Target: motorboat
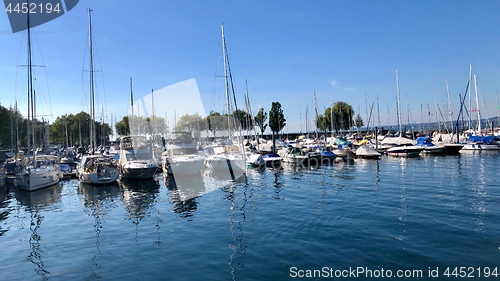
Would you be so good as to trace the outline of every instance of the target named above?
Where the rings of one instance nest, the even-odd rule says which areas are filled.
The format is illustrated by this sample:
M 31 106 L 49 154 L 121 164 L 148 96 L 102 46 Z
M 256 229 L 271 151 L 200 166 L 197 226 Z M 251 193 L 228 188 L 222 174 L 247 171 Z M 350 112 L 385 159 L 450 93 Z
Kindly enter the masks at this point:
M 277 154 L 270 153 L 262 155 L 262 158 L 264 162 L 266 167 L 268 167 L 277 168 L 281 166 L 282 160 L 282 158 Z
M 356 158 L 367 159 L 380 159 L 380 158 L 382 154 L 371 145 L 369 144 L 363 144 L 357 148 L 355 152 Z
M 118 166 L 113 163 L 111 159 L 102 155 L 84 155 L 81 160 L 77 167 L 77 171 L 79 180 L 83 183 L 97 185 L 103 185 L 110 184 L 116 181 L 120 174 Z
M 434 155 L 444 154 L 445 152 L 445 147 L 441 145 L 435 145 L 432 141 L 430 137 L 427 136 L 417 137 L 415 146 L 421 147 L 423 148 L 422 152 L 423 154 Z
M 153 158 L 152 154 L 148 148 L 146 136 L 124 136 L 120 138 L 120 148 L 118 160 L 118 164 L 120 173 L 120 178 L 133 179 L 151 179 L 158 170 L 158 164 Z
M 420 154 L 424 149 L 425 148 L 413 145 L 403 145 L 399 146 L 395 146 L 388 149 L 387 150 L 387 154 L 391 156 L 402 157 L 416 157 L 420 155 Z

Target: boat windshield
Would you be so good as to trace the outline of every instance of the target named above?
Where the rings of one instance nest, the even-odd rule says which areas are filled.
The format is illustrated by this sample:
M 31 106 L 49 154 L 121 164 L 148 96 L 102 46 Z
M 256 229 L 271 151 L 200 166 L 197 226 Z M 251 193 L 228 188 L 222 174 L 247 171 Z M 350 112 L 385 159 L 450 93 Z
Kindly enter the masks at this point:
M 126 154 L 126 160 L 129 161 L 137 160 L 137 156 L 136 158 L 135 154 Z
M 175 148 L 171 150 L 171 155 L 175 156 L 182 155 L 194 154 L 198 154 L 198 152 L 196 148 Z

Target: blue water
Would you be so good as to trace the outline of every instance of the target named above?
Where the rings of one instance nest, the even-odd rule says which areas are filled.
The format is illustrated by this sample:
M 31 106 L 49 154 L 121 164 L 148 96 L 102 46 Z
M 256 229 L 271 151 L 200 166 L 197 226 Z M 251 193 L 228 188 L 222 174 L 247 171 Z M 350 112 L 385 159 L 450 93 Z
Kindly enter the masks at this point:
M 495 269 L 500 270 L 500 183 L 497 175 L 500 153 L 463 153 L 457 156 L 406 158 L 384 157 L 380 160 L 360 160 L 312 169 L 298 169 L 288 166 L 275 170 L 250 170 L 246 179 L 184 201 L 181 194 L 161 175 L 149 182 L 128 182 L 105 187 L 82 185 L 76 180 L 62 181 L 59 185 L 30 193 L 10 187 L 0 190 L 0 280 L 288 280 L 307 275 L 329 277 L 359 268 L 372 271 L 372 275 L 391 272 L 394 280 L 462 280 L 451 275 L 454 268 L 464 266 L 470 280 L 500 280 L 500 272 L 494 277 Z M 361 274 L 346 276 L 341 280 L 362 280 L 383 279 Z M 422 275 L 405 278 L 394 277 L 398 270 Z M 438 274 L 438 278 L 430 278 L 430 269 Z M 486 270 L 491 272 L 489 279 L 484 277 Z M 304 278 L 312 281 L 320 278 Z

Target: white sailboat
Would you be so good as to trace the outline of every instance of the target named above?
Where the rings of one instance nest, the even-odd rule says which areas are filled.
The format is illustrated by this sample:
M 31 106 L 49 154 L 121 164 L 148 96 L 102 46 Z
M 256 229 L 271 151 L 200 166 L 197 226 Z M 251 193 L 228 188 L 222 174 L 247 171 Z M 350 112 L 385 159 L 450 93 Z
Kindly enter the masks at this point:
M 93 55 L 92 52 L 92 32 L 91 9 L 88 9 L 89 22 L 90 58 L 90 113 L 91 117 L 90 124 L 90 135 L 91 155 L 83 156 L 77 168 L 78 177 L 82 183 L 103 185 L 104 184 L 109 184 L 116 181 L 119 175 L 119 168 L 108 158 L 102 155 L 92 155 L 96 146 L 95 143 L 95 128 L 94 124 L 95 120 L 94 99 Z
M 397 97 L 397 104 L 398 108 L 397 109 L 398 119 L 399 133 L 399 137 L 395 138 L 391 140 L 396 144 L 392 147 L 387 150 L 387 154 L 393 156 L 402 156 L 404 157 L 417 156 L 421 153 L 423 149 L 422 147 L 414 146 L 416 142 L 413 140 L 408 139 L 403 137 L 401 118 L 400 94 L 398 72 L 396 68 L 396 75 Z
M 239 121 L 235 122 L 234 118 L 231 118 L 232 112 L 231 99 L 232 97 L 235 101 L 234 91 L 231 96 L 231 91 L 229 85 L 229 78 L 231 78 L 231 87 L 232 85 L 232 78 L 229 66 L 226 46 L 224 32 L 224 27 L 222 24 L 222 42 L 224 66 L 225 90 L 226 94 L 228 125 L 228 131 L 229 135 L 226 143 L 222 146 L 216 146 L 208 149 L 210 152 L 205 159 L 205 165 L 213 171 L 220 173 L 230 174 L 232 179 L 235 180 L 243 176 L 246 172 L 246 160 L 245 153 Z M 232 86 L 231 89 L 235 89 Z
M 28 191 L 32 191 L 36 190 L 57 184 L 59 181 L 59 167 L 52 159 L 39 156 L 37 156 L 37 152 L 32 124 L 32 120 L 36 118 L 35 107 L 35 93 L 33 89 L 33 80 L 32 61 L 31 44 L 30 21 L 29 12 L 27 15 L 27 28 L 28 70 L 28 117 L 27 124 L 28 156 L 22 164 L 22 170 L 16 174 L 14 181 L 14 185 L 20 188 Z M 31 144 L 31 138 L 33 138 L 33 155 L 29 155 L 32 149 Z

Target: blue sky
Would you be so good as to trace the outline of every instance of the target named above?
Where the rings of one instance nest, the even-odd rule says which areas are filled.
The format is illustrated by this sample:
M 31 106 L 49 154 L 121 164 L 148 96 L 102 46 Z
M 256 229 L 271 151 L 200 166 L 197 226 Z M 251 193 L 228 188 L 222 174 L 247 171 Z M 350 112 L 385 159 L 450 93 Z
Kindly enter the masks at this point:
M 454 114 L 458 113 L 458 95 L 464 92 L 469 76 L 469 65 L 473 63 L 473 73 L 477 75 L 481 113 L 492 117 L 498 114 L 497 91 L 500 86 L 500 30 L 500 1 L 322 1 L 222 1 L 148 0 L 144 1 L 94 0 L 80 0 L 79 4 L 65 15 L 35 28 L 33 48 L 34 64 L 46 67 L 35 67 L 36 87 L 39 94 L 38 113 L 51 121 L 60 115 L 88 111 L 88 15 L 86 10 L 91 6 L 96 57 L 96 74 L 97 108 L 104 111 L 108 123 L 112 114 L 119 120 L 129 112 L 129 78 L 133 77 L 135 98 L 140 98 L 158 89 L 195 77 L 205 111 L 221 111 L 224 98 L 222 73 L 221 24 L 225 26 L 226 40 L 239 107 L 243 107 L 246 79 L 254 115 L 261 106 L 269 110 L 273 101 L 281 102 L 288 125 L 284 132 L 294 132 L 305 128 L 306 105 L 309 107 L 310 127 L 314 113 L 313 92 L 316 93 L 320 114 L 330 104 L 330 100 L 348 102 L 366 120 L 367 99 L 375 103 L 378 95 L 381 125 L 396 124 L 396 72 L 398 68 L 403 120 L 406 124 L 409 103 L 413 122 L 421 122 L 421 104 L 424 109 L 423 121 L 427 123 L 427 102 L 432 112 L 436 112 L 435 99 L 444 112 L 447 103 L 446 84 L 448 80 Z M 0 13 L 0 104 L 7 107 L 18 101 L 21 112 L 26 112 L 26 68 L 17 66 L 26 64 L 26 31 L 12 34 L 6 13 Z M 374 104 L 375 125 L 379 118 Z

